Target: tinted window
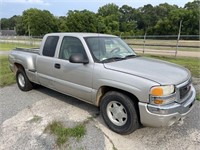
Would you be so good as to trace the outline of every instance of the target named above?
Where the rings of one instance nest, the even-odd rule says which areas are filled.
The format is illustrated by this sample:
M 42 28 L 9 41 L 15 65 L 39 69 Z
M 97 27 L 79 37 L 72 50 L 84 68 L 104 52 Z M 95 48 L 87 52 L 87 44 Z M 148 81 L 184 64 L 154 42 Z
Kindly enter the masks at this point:
M 86 58 L 86 54 L 83 46 L 81 42 L 78 38 L 72 37 L 64 37 L 61 45 L 59 56 L 59 58 L 67 60 L 69 60 L 69 57 L 74 54 L 81 54 L 85 57 L 83 58 Z
M 44 45 L 43 51 L 43 55 L 45 56 L 54 57 L 55 52 L 59 37 L 57 36 L 51 36 L 47 37 L 47 38 Z

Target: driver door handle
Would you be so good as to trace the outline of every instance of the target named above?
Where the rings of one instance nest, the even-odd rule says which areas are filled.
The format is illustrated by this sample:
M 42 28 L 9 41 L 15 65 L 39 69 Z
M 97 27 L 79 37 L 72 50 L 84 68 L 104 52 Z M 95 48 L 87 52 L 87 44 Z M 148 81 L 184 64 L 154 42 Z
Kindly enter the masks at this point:
M 60 69 L 61 67 L 61 65 L 57 63 L 54 65 L 55 68 Z

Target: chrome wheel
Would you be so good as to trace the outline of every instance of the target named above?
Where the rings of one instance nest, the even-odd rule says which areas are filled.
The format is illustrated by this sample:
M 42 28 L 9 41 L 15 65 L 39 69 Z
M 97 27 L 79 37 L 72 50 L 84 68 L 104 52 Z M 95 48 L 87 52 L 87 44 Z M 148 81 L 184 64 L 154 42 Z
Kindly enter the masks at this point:
M 122 126 L 126 123 L 128 118 L 126 109 L 125 108 L 120 102 L 114 101 L 110 101 L 112 102 L 108 102 L 110 103 L 108 104 L 106 109 L 108 118 L 109 118 L 112 123 L 118 126 Z
M 25 87 L 25 79 L 23 75 L 21 74 L 19 74 L 18 77 L 18 81 L 21 87 Z

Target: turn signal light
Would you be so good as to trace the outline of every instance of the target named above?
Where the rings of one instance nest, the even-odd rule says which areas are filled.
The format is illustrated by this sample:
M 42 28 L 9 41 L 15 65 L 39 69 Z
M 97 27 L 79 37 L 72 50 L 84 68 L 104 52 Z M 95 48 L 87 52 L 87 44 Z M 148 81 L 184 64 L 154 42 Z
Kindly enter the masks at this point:
M 163 104 L 164 101 L 161 99 L 156 99 L 155 98 L 154 103 L 158 105 Z
M 151 95 L 158 96 L 163 96 L 163 89 L 159 87 L 154 87 L 156 88 L 151 89 Z

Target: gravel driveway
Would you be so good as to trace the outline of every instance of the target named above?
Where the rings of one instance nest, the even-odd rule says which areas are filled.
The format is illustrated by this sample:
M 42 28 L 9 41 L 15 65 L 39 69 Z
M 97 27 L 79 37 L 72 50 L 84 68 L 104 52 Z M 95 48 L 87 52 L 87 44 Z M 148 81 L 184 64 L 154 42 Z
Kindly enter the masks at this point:
M 66 126 L 71 127 L 88 119 L 89 121 L 86 126 L 87 133 L 81 140 L 77 141 L 73 138 L 68 141 L 61 149 L 75 149 L 92 150 L 90 149 L 101 150 L 105 149 L 112 150 L 115 148 L 119 150 L 140 150 L 168 149 L 173 150 L 177 149 L 200 150 L 200 102 L 197 101 L 193 110 L 185 119 L 184 123 L 180 123 L 171 127 L 161 128 L 153 128 L 145 127 L 140 129 L 129 135 L 123 136 L 115 133 L 108 129 L 99 115 L 93 119 L 89 119 L 90 118 L 99 114 L 99 110 L 93 106 L 75 99 L 53 91 L 43 87 L 38 88 L 29 92 L 21 92 L 16 85 L 13 85 L 0 89 L 1 98 L 0 101 L 1 128 L 0 126 L 0 150 L 12 150 L 19 149 L 17 150 L 29 149 L 33 150 L 38 149 L 43 150 L 60 149 L 55 143 L 55 137 L 49 134 L 43 132 L 47 124 L 55 120 L 63 122 Z M 32 122 L 33 116 L 38 116 L 42 119 L 38 122 Z

